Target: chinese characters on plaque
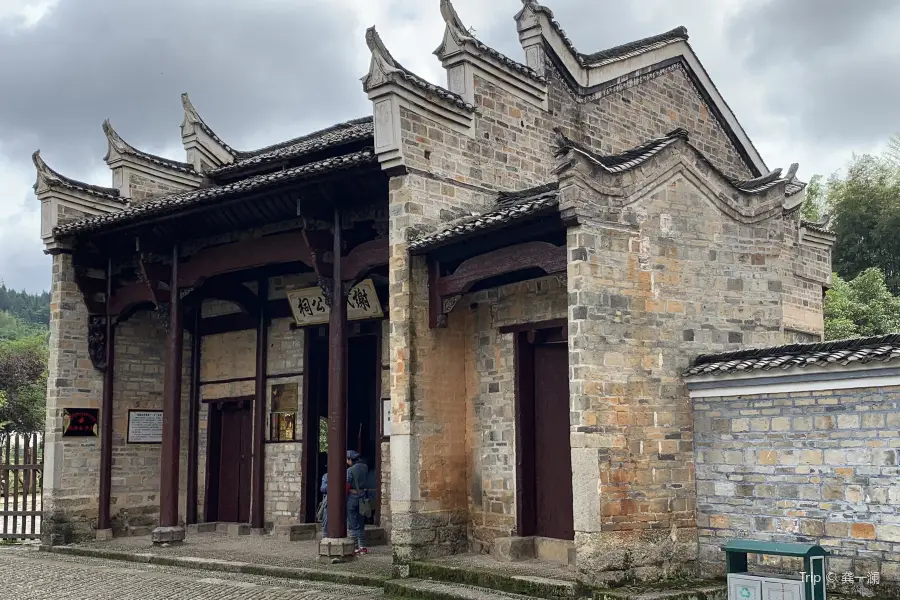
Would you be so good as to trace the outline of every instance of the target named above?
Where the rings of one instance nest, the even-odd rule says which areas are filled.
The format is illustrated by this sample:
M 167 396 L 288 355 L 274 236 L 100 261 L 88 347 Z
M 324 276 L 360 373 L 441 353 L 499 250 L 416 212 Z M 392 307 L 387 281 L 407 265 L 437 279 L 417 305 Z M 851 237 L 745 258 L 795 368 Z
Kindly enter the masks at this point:
M 98 409 L 74 408 L 64 409 L 63 420 L 63 437 L 96 437 L 98 434 Z
M 139 410 L 133 409 L 128 412 L 127 444 L 160 444 L 162 441 L 163 410 Z
M 330 317 L 330 309 L 326 303 L 321 288 L 315 287 L 287 291 L 287 295 L 296 324 L 302 326 L 324 324 L 328 322 Z M 358 320 L 379 318 L 383 317 L 382 307 L 376 293 L 374 285 L 371 279 L 365 279 L 349 291 L 347 305 L 347 320 Z
M 295 441 L 295 434 L 296 416 L 299 409 L 298 383 L 274 384 L 271 389 L 270 441 Z

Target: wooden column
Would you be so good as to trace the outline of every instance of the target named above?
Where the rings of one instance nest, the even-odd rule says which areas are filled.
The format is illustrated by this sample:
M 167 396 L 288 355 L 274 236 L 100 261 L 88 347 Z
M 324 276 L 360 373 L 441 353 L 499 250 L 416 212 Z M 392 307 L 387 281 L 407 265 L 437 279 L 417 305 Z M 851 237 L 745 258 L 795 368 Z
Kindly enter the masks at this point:
M 113 316 L 110 311 L 112 292 L 112 258 L 108 258 L 106 281 L 106 294 L 105 298 L 106 308 L 105 339 L 104 358 L 105 368 L 103 380 L 103 390 L 101 412 L 100 435 L 100 474 L 98 520 L 98 537 L 111 537 L 108 533 L 111 529 L 110 518 L 111 480 L 113 412 L 114 360 L 114 335 Z
M 163 423 L 161 457 L 160 490 L 160 514 L 159 527 L 153 531 L 153 542 L 158 543 L 181 542 L 184 537 L 184 529 L 179 526 L 178 518 L 181 402 L 182 363 L 183 341 L 182 302 L 178 281 L 178 271 L 179 251 L 177 243 L 173 246 L 170 285 L 170 296 L 165 354 L 165 364 L 163 406 Z
M 347 534 L 346 454 L 347 450 L 347 410 L 346 399 L 347 371 L 346 367 L 347 347 L 347 323 L 346 312 L 347 300 L 342 283 L 342 271 L 341 267 L 342 245 L 341 217 L 339 209 L 335 208 L 334 215 L 332 292 L 331 297 L 329 333 L 328 442 L 328 488 L 327 503 L 328 519 L 326 537 L 334 539 L 346 538 Z
M 258 317 L 256 341 L 256 368 L 254 418 L 252 475 L 251 494 L 251 528 L 260 530 L 264 528 L 265 443 L 264 445 L 267 387 L 267 349 L 268 317 L 267 313 L 268 295 L 268 278 L 260 278 L 258 282 Z
M 201 352 L 201 344 L 202 340 L 200 328 L 202 316 L 202 301 L 197 305 L 194 315 L 194 329 L 192 337 L 191 368 L 191 376 L 189 406 L 187 476 L 186 521 L 187 525 L 198 524 L 198 468 L 199 434 L 200 384 Z

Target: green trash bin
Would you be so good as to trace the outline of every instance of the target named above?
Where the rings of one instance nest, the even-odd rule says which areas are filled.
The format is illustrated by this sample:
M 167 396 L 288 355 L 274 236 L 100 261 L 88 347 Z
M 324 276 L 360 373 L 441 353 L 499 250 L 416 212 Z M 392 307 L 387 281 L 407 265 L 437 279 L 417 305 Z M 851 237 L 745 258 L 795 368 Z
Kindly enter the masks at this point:
M 753 540 L 731 540 L 723 548 L 726 554 L 726 569 L 728 576 L 728 600 L 762 600 L 771 596 L 770 590 L 778 590 L 778 597 L 782 597 L 786 600 L 826 600 L 826 577 L 825 562 L 828 552 L 818 545 L 769 542 Z M 790 578 L 774 575 L 758 575 L 748 573 L 748 554 L 774 555 L 803 558 L 803 570 L 798 578 Z

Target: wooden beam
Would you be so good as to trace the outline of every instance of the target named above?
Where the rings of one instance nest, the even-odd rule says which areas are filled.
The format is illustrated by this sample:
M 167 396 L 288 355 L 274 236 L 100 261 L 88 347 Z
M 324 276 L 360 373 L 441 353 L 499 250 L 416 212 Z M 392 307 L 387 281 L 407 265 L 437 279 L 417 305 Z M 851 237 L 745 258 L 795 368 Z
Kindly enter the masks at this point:
M 265 465 L 264 453 L 265 449 L 265 429 L 267 386 L 268 317 L 266 311 L 269 282 L 267 278 L 259 278 L 258 283 L 258 296 L 260 309 L 257 312 L 255 394 L 253 416 L 251 506 L 251 528 L 264 533 L 264 515 Z
M 201 306 L 199 305 L 194 309 L 193 318 L 193 329 L 191 343 L 191 370 L 188 421 L 187 491 L 186 496 L 186 524 L 191 525 L 198 523 L 198 477 L 199 455 L 199 424 L 201 356 L 202 338 L 199 325 L 201 318 Z
M 443 297 L 467 293 L 474 284 L 487 279 L 527 269 L 540 269 L 546 274 L 565 272 L 567 265 L 566 247 L 554 245 L 548 242 L 528 242 L 492 251 L 466 260 L 452 274 L 439 278 L 439 295 Z
M 154 543 L 181 542 L 184 538 L 184 528 L 180 526 L 178 516 L 181 413 L 181 392 L 183 347 L 182 302 L 178 286 L 176 284 L 171 291 L 165 353 L 162 444 L 160 456 L 160 508 L 159 525 L 153 532 L 152 538 Z M 177 243 L 172 250 L 172 270 L 170 280 L 174 282 L 179 281 L 179 249 Z
M 179 277 L 179 287 L 195 287 L 204 280 L 218 275 L 257 268 L 275 264 L 291 262 L 299 262 L 313 267 L 304 231 L 293 231 L 287 233 L 263 237 L 204 249 L 192 256 L 180 270 Z
M 105 321 L 105 368 L 103 379 L 102 401 L 100 419 L 100 474 L 98 520 L 97 530 L 111 530 L 110 517 L 112 455 L 113 401 L 114 372 L 115 368 L 114 359 L 114 341 L 115 329 L 112 316 L 108 310 L 112 286 L 112 259 L 110 258 L 107 265 L 106 290 L 106 298 L 107 312 Z
M 347 342 L 347 301 L 342 280 L 342 261 L 340 260 L 342 251 L 342 226 L 340 209 L 334 208 L 333 250 L 334 262 L 333 274 L 334 282 L 331 299 L 329 330 L 328 441 L 328 473 L 331 484 L 328 490 L 327 515 L 328 519 L 325 537 L 333 539 L 340 539 L 347 537 L 347 490 L 344 485 L 346 479 L 347 417 L 347 380 L 346 376 Z
M 358 281 L 372 269 L 379 266 L 387 265 L 389 257 L 389 247 L 387 238 L 377 238 L 358 245 L 351 250 L 342 260 L 341 276 L 343 281 Z

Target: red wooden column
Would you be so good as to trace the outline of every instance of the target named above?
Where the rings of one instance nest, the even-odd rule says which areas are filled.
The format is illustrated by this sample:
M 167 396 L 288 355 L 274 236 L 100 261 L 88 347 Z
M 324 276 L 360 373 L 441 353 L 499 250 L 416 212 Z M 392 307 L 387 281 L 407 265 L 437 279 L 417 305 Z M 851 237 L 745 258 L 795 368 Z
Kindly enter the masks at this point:
M 110 539 L 112 535 L 110 519 L 112 444 L 114 368 L 114 333 L 113 316 L 110 311 L 112 292 L 112 258 L 108 258 L 106 281 L 106 311 L 104 360 L 105 366 L 103 381 L 103 390 L 101 410 L 100 439 L 101 453 L 97 539 Z
M 179 248 L 177 242 L 173 248 L 170 284 L 170 295 L 168 323 L 165 351 L 165 365 L 163 407 L 163 423 L 161 457 L 160 492 L 160 515 L 159 526 L 153 531 L 152 538 L 154 543 L 168 543 L 184 541 L 185 531 L 178 521 L 180 438 L 182 362 L 183 342 L 182 301 L 178 281 Z
M 334 215 L 332 292 L 331 297 L 329 333 L 328 444 L 328 486 L 327 505 L 328 517 L 326 537 L 334 540 L 345 539 L 347 535 L 346 455 L 347 449 L 347 401 L 346 397 L 347 375 L 346 361 L 347 353 L 347 319 L 346 310 L 347 300 L 342 281 L 342 271 L 341 267 L 342 245 L 341 216 L 339 209 L 335 208 Z
M 187 477 L 186 512 L 186 524 L 191 525 L 198 523 L 198 466 L 199 432 L 200 385 L 201 343 L 202 339 L 200 329 L 202 314 L 202 299 L 196 307 L 194 314 L 194 331 L 192 336 L 191 369 L 191 375 L 189 404 Z
M 254 418 L 252 471 L 251 498 L 251 528 L 261 532 L 264 528 L 265 443 L 264 445 L 267 387 L 267 348 L 268 318 L 267 311 L 269 282 L 267 278 L 260 278 L 257 283 L 258 309 L 258 319 L 256 341 L 256 368 Z

